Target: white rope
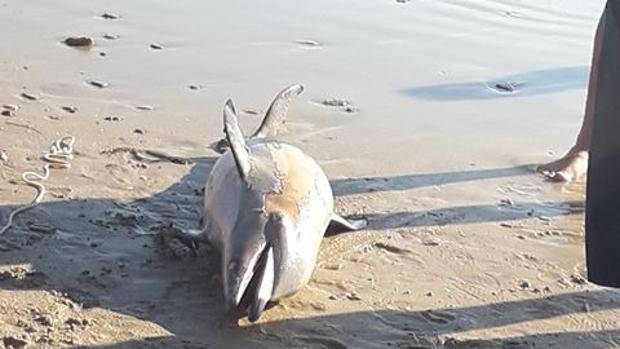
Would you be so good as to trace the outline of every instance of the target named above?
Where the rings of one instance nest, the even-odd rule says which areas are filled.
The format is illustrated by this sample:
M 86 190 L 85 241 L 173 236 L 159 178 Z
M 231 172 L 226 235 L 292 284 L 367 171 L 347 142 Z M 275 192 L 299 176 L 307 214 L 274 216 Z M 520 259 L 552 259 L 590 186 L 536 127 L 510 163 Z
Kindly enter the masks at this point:
M 67 136 L 56 141 L 52 144 L 48 153 L 43 156 L 43 160 L 47 162 L 43 168 L 43 174 L 29 171 L 23 173 L 22 178 L 25 183 L 37 189 L 37 194 L 35 198 L 31 203 L 16 209 L 9 216 L 6 225 L 0 229 L 0 236 L 4 233 L 13 225 L 13 221 L 16 215 L 37 206 L 42 200 L 46 192 L 45 186 L 41 183 L 49 178 L 51 168 L 58 169 L 65 169 L 71 166 L 70 160 L 73 159 L 73 145 L 75 141 L 75 136 Z

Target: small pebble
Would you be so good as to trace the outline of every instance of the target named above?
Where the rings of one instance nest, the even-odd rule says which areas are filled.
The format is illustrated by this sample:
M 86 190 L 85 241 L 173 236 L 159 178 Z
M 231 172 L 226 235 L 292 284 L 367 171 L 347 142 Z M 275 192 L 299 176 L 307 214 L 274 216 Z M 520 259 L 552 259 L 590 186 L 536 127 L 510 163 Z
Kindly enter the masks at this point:
M 362 299 L 355 293 L 351 293 L 346 295 L 347 299 L 354 301 L 361 301 Z
M 19 106 L 11 104 L 6 104 L 2 106 L 3 109 L 15 112 L 19 110 Z
M 314 40 L 297 40 L 297 43 L 303 46 L 308 47 L 319 47 L 323 45 L 319 42 Z
M 158 44 L 152 43 L 149 47 L 154 50 L 163 50 L 164 47 L 162 45 Z
M 111 121 L 115 122 L 123 120 L 120 117 L 116 116 L 108 116 L 103 119 L 106 121 Z
M 43 326 L 47 326 L 49 327 L 53 326 L 53 322 L 51 318 L 49 316 L 45 315 L 41 315 L 36 318 L 35 319 L 36 322 Z
M 329 270 L 341 270 L 343 269 L 343 265 L 341 264 L 327 264 L 323 266 L 324 269 Z
M 71 37 L 67 38 L 63 41 L 65 45 L 69 46 L 70 47 L 85 48 L 89 48 L 93 46 L 94 44 L 94 40 L 89 37 L 83 36 L 81 37 Z
M 425 295 L 425 296 L 430 297 L 434 296 L 433 295 L 433 293 L 431 292 L 427 292 Z
M 528 283 L 530 282 L 524 280 L 520 282 L 519 287 L 523 289 L 528 289 L 532 287 L 531 283 Z
M 187 87 L 191 90 L 199 90 L 200 88 L 200 86 L 196 85 L 192 85 L 194 84 L 190 85 Z
M 143 129 L 137 128 L 132 131 L 134 132 L 132 133 L 141 135 L 145 134 L 145 131 Z
M 29 343 L 25 341 L 12 336 L 5 336 L 2 341 L 5 348 L 10 349 L 21 349 L 26 348 L 27 344 Z
M 311 303 L 311 306 L 314 310 L 319 311 L 325 311 L 327 309 L 325 305 L 321 303 Z
M 40 97 L 30 93 L 26 92 L 22 92 L 20 96 L 25 99 L 32 101 L 35 101 L 39 99 Z
M 104 57 L 108 56 L 107 55 L 106 52 L 101 52 L 100 51 L 99 56 Z
M 515 204 L 513 200 L 509 198 L 504 199 L 500 200 L 500 206 L 506 206 L 511 207 L 509 206 L 514 206 Z
M 579 275 L 574 274 L 572 275 L 571 275 L 570 279 L 572 283 L 580 285 L 585 285 L 587 284 L 587 280 L 581 276 Z
M 76 327 L 77 327 L 81 326 L 82 322 L 77 319 L 73 318 L 70 318 L 65 321 L 65 324 L 69 326 L 70 330 L 74 331 Z
M 109 86 L 109 83 L 96 80 L 92 80 L 88 82 L 91 85 L 98 88 L 105 88 Z
M 495 84 L 495 89 L 501 92 L 514 92 L 516 88 L 514 84 L 509 82 L 502 82 L 504 83 L 499 83 Z
M 15 113 L 13 111 L 9 110 L 4 110 L 0 113 L 2 116 L 9 117 L 14 117 L 15 115 Z
M 28 226 L 28 227 L 31 231 L 49 234 L 55 233 L 56 232 L 56 228 L 52 226 L 44 224 L 39 224 L 33 223 Z
M 119 16 L 115 14 L 109 13 L 106 12 L 101 15 L 101 18 L 109 20 L 115 20 L 120 18 Z
M 321 104 L 332 107 L 346 107 L 351 105 L 351 103 L 349 101 L 340 99 L 330 98 L 332 99 L 325 99 L 321 101 Z
M 149 105 L 139 105 L 141 106 L 137 106 L 136 109 L 146 111 L 150 111 L 154 109 L 154 107 Z
M 0 161 L 4 162 L 8 162 L 8 156 L 5 151 L 1 150 L 0 151 Z
M 104 39 L 109 40 L 116 40 L 120 38 L 120 36 L 116 34 L 104 34 L 103 37 Z
M 74 106 L 63 106 L 61 109 L 69 113 L 76 113 L 78 110 L 78 108 Z

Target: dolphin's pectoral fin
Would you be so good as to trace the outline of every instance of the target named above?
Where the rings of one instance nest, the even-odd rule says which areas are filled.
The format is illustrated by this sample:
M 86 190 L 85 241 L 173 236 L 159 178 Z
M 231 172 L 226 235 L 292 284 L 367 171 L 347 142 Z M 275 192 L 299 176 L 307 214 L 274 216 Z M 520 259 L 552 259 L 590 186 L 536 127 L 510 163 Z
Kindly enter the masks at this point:
M 327 236 L 335 235 L 340 233 L 365 229 L 368 225 L 367 219 L 363 217 L 357 218 L 352 218 L 346 219 L 339 215 L 332 213 L 331 219 L 325 234 Z
M 239 175 L 245 181 L 250 171 L 250 155 L 242 132 L 239 127 L 235 108 L 233 102 L 229 99 L 226 103 L 224 109 L 224 129 L 227 142 L 232 152 Z

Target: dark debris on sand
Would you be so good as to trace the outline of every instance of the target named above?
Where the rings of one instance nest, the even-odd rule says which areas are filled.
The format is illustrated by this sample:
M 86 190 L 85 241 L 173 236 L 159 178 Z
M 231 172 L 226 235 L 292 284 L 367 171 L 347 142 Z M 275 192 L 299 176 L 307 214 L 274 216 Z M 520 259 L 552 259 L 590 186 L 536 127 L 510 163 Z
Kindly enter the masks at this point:
M 89 48 L 93 46 L 94 46 L 94 39 L 91 38 L 86 36 L 80 36 L 78 37 L 69 37 L 67 38 L 62 42 L 66 45 L 70 47 L 83 48 Z

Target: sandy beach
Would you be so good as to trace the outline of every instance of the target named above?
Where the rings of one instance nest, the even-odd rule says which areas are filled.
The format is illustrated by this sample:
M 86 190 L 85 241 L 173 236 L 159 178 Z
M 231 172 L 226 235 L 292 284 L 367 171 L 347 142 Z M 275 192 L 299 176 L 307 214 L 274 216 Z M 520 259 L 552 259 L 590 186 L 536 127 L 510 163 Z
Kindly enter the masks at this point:
M 14 209 L 30 202 L 37 192 L 20 180 L 23 171 L 39 171 L 51 143 L 63 136 L 76 136 L 75 156 L 69 169 L 52 169 L 44 202 L 17 217 L 14 226 L 0 237 L 0 347 L 98 349 L 151 348 L 195 349 L 216 348 L 559 348 L 596 349 L 620 347 L 620 292 L 587 283 L 584 259 L 584 183 L 558 184 L 546 182 L 535 171 L 536 165 L 558 158 L 574 142 L 583 113 L 593 35 L 604 1 L 554 0 L 524 0 L 242 1 L 211 3 L 196 1 L 34 1 L 0 0 L 0 30 L 4 33 L 0 65 L 0 227 Z M 214 252 L 202 247 L 196 256 L 178 243 L 162 244 L 157 235 L 171 224 L 181 229 L 198 229 L 202 190 L 218 154 L 210 146 L 222 137 L 222 107 L 231 96 L 240 110 L 239 121 L 247 135 L 258 124 L 275 93 L 291 83 L 302 83 L 306 90 L 290 109 L 285 139 L 314 157 L 331 179 L 338 214 L 367 217 L 368 230 L 325 237 L 311 282 L 300 292 L 267 310 L 256 325 L 242 319 L 237 327 L 224 324 L 220 276 Z M 92 48 L 68 47 L 65 38 L 92 37 Z

